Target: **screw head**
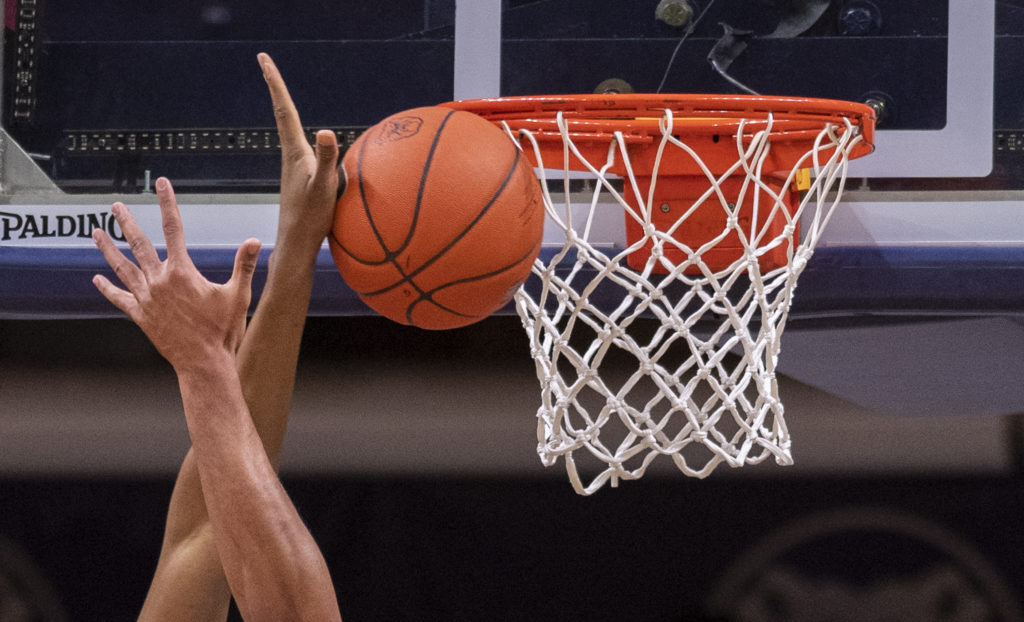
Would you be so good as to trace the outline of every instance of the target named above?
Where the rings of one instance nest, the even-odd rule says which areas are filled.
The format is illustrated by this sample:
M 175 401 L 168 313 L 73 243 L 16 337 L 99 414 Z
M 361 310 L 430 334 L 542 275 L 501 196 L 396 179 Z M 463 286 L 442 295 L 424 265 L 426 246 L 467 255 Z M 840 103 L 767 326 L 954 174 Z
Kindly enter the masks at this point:
M 677 27 L 681 27 L 686 25 L 693 19 L 695 12 L 691 4 L 688 0 L 661 0 L 656 8 L 655 14 L 656 18 L 670 26 Z
M 867 0 L 851 0 L 841 7 L 838 17 L 838 28 L 841 35 L 848 36 L 864 36 L 877 34 L 881 31 L 882 22 L 881 13 L 875 4 Z
M 601 81 L 594 90 L 594 93 L 598 94 L 619 93 L 633 93 L 634 91 L 633 87 L 627 82 L 619 78 L 611 78 Z
M 893 99 L 886 93 L 879 91 L 871 91 L 861 96 L 860 101 L 874 109 L 876 117 L 876 127 L 882 127 L 890 125 L 894 122 L 897 117 L 897 107 Z

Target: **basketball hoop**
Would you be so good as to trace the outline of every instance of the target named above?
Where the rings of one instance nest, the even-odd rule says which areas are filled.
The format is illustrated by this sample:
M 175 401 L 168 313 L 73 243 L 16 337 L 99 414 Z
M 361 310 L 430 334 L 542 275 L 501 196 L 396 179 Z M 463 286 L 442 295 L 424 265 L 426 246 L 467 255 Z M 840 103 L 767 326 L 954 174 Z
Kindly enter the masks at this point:
M 504 128 L 539 171 L 548 218 L 565 237 L 561 248 L 536 260 L 532 279 L 516 294 L 516 307 L 529 336 L 542 392 L 538 426 L 538 451 L 545 466 L 564 458 L 571 484 L 579 494 L 591 494 L 605 484 L 640 478 L 658 455 L 666 455 L 686 475 L 705 478 L 720 462 L 736 467 L 773 457 L 778 464 L 792 464 L 790 441 L 775 375 L 780 343 L 796 283 L 840 198 L 849 160 L 872 152 L 875 114 L 867 105 L 829 100 L 752 96 L 604 94 L 594 95 L 504 98 L 453 102 L 445 105 L 479 114 Z M 594 233 L 594 224 L 610 206 L 625 215 L 625 244 L 603 246 Z M 562 200 L 548 187 L 549 175 L 562 178 Z

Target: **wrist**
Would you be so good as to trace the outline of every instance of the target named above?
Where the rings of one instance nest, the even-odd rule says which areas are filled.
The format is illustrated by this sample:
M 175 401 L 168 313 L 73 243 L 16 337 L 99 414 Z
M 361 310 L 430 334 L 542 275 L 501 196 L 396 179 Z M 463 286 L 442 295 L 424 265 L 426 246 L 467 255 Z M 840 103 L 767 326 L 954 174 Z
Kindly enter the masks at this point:
M 209 351 L 197 356 L 192 357 L 187 361 L 179 362 L 173 365 L 175 372 L 182 383 L 207 383 L 220 381 L 224 378 L 237 375 L 236 360 L 234 353 L 226 349 L 210 349 Z
M 316 257 L 323 245 L 325 237 L 307 236 L 294 236 L 290 237 L 278 236 L 269 258 L 270 266 L 283 265 L 292 268 L 299 266 L 309 265 L 315 263 Z
M 268 259 L 268 286 L 272 283 L 281 284 L 282 282 L 296 285 L 312 277 L 321 243 L 300 245 L 296 244 L 286 244 L 275 246 Z

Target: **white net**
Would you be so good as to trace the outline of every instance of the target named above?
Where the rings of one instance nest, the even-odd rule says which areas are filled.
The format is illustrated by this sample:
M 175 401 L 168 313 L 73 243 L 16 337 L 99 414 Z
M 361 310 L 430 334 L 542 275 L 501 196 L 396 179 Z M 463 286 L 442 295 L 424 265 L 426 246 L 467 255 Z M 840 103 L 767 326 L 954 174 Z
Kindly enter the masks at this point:
M 555 255 L 541 254 L 529 283 L 516 294 L 516 306 L 529 337 L 542 392 L 538 426 L 538 453 L 547 467 L 563 459 L 575 491 L 589 495 L 605 484 L 640 478 L 658 456 L 664 456 L 688 476 L 705 477 L 721 462 L 736 467 L 773 457 L 778 464 L 791 464 L 790 440 L 775 374 L 781 338 L 798 278 L 840 197 L 852 148 L 862 139 L 857 126 L 826 124 L 790 172 L 772 172 L 780 181 L 767 184 L 768 171 L 762 171 L 773 149 L 771 116 L 759 119 L 758 131 L 750 131 L 743 121 L 730 141 L 735 144 L 736 162 L 726 170 L 712 172 L 695 150 L 673 135 L 674 117 L 669 109 L 659 123 L 652 179 L 643 182 L 634 174 L 626 138 L 618 132 L 609 140 L 603 161 L 590 162 L 575 143 L 567 121 L 558 115 L 564 161 L 544 163 L 536 135 L 527 130 L 508 133 L 540 162 L 548 217 L 564 234 L 564 243 Z M 700 170 L 705 189 L 666 224 L 667 205 L 658 198 L 658 168 L 671 158 L 692 160 Z M 595 225 L 609 208 L 623 214 L 640 233 L 639 238 L 614 247 L 598 244 Z M 690 221 L 711 210 L 716 212 L 722 229 L 695 243 L 683 235 Z M 727 240 L 739 247 L 732 259 L 708 261 Z M 798 195 L 790 191 L 802 169 L 811 171 L 809 186 Z M 550 191 L 548 180 L 561 167 L 563 192 Z M 642 265 L 629 266 L 629 255 L 639 256 Z M 578 191 L 582 168 L 588 190 Z M 627 173 L 611 176 L 613 168 Z

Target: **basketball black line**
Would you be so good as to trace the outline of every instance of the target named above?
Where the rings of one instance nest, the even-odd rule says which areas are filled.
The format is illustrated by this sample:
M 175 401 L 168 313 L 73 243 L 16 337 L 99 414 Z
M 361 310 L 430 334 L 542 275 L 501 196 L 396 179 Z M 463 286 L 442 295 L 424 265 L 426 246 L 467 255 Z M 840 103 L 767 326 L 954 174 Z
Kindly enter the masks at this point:
M 409 324 L 413 324 L 411 318 L 413 309 L 421 302 L 429 302 L 444 311 L 460 317 L 474 318 L 479 316 L 462 313 L 446 307 L 432 299 L 432 294 L 443 289 L 463 283 L 481 280 L 497 275 L 516 266 L 536 251 L 536 245 L 512 263 L 485 274 L 461 279 L 444 284 L 427 293 L 411 279 L 434 263 L 466 236 L 489 211 L 508 186 L 517 169 L 521 154 L 518 149 L 513 150 L 514 157 L 505 177 L 494 194 L 466 227 L 460 232 L 442 249 L 412 272 L 407 275 L 397 259 L 411 241 L 418 219 L 431 163 L 443 130 L 454 110 L 446 115 L 434 136 L 420 182 L 413 220 L 409 230 L 409 234 L 399 249 L 392 252 L 388 250 L 373 221 L 362 185 L 362 158 L 365 144 L 361 147 L 359 155 L 359 178 L 360 196 L 369 222 L 380 245 L 386 256 L 385 260 L 378 262 L 370 262 L 359 259 L 341 245 L 331 231 L 331 242 L 338 244 L 339 248 L 357 262 L 372 266 L 382 265 L 389 261 L 403 278 L 384 289 L 367 292 L 355 292 L 363 298 L 384 294 L 407 282 L 420 295 L 407 306 L 406 317 Z
M 429 302 L 439 309 L 459 317 L 470 318 L 479 318 L 486 317 L 486 315 L 477 315 L 460 312 L 445 306 L 433 299 L 433 294 L 444 289 L 465 283 L 482 280 L 500 274 L 517 266 L 536 252 L 542 244 L 538 243 L 515 261 L 491 272 L 471 277 L 467 277 L 441 285 L 427 292 L 422 291 L 419 297 L 408 305 L 406 313 L 407 324 L 413 325 L 412 318 L 413 309 L 422 302 Z
M 380 262 L 371 262 L 357 257 L 353 252 L 346 248 L 336 236 L 333 227 L 329 233 L 329 242 L 334 244 L 354 261 L 364 265 L 382 265 L 388 261 L 387 254 L 387 249 L 382 240 L 370 214 L 364 186 L 362 173 L 363 165 L 363 156 L 369 140 L 369 135 L 368 133 L 360 145 L 357 160 L 357 173 L 356 177 L 360 200 L 372 231 L 385 254 L 385 258 Z M 371 129 L 377 129 L 379 125 Z
M 494 194 L 477 214 L 472 221 L 445 246 L 432 257 L 421 264 L 414 270 L 407 274 L 398 266 L 397 259 L 392 262 L 403 278 L 390 285 L 378 290 L 367 292 L 359 292 L 360 296 L 374 296 L 386 293 L 406 283 L 410 284 L 421 294 L 425 293 L 412 279 L 438 260 L 468 234 L 482 218 L 486 215 L 508 186 L 517 169 L 521 154 L 519 150 L 515 148 L 513 161 L 504 179 Z
M 442 134 L 449 120 L 456 111 L 451 109 L 445 115 L 435 132 L 422 171 L 412 219 L 405 239 L 395 251 L 389 250 L 375 223 L 366 194 L 362 175 L 364 154 L 369 140 L 364 140 L 360 147 L 357 160 L 357 176 L 360 200 L 369 225 L 381 249 L 384 253 L 384 258 L 379 261 L 370 261 L 358 257 L 341 243 L 334 234 L 333 228 L 329 235 L 331 240 L 336 243 L 340 250 L 357 263 L 368 266 L 379 266 L 391 262 L 404 277 L 405 273 L 396 261 L 396 257 L 404 251 L 412 240 L 419 217 L 424 190 L 431 165 Z

